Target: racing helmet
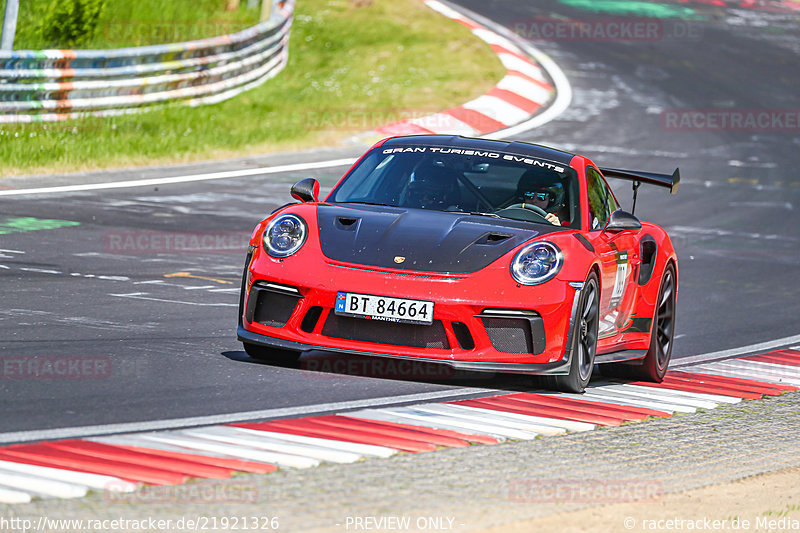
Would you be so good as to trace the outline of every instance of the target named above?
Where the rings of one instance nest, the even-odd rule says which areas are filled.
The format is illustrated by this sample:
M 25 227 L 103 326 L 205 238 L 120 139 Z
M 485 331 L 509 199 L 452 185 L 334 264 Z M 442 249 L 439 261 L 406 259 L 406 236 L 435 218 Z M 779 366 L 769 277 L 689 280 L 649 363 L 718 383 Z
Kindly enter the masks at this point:
M 523 203 L 537 201 L 548 201 L 544 209 L 549 212 L 554 212 L 563 207 L 563 203 L 566 195 L 565 189 L 563 184 L 557 175 L 549 171 L 542 171 L 538 169 L 529 169 L 520 178 L 517 189 L 517 196 Z

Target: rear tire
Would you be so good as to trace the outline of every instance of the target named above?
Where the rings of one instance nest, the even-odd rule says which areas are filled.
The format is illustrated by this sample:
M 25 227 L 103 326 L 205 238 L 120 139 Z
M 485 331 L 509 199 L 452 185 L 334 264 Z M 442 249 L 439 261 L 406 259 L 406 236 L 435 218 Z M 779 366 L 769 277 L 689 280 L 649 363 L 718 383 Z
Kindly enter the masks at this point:
M 621 363 L 604 364 L 600 366 L 602 372 L 605 376 L 656 382 L 661 382 L 665 376 L 671 357 L 674 335 L 677 287 L 674 265 L 668 264 L 663 274 L 656 307 L 651 328 L 651 339 L 648 351 L 641 363 L 637 365 Z
M 572 332 L 570 369 L 568 375 L 551 376 L 549 380 L 552 387 L 560 391 L 574 393 L 582 393 L 590 381 L 592 373 L 596 351 L 599 323 L 599 302 L 600 292 L 596 274 L 592 272 L 587 279 L 582 290 L 575 323 Z
M 252 358 L 259 361 L 272 362 L 288 365 L 292 365 L 297 363 L 302 353 L 296 351 L 267 347 L 251 343 L 243 342 L 243 346 L 246 353 Z

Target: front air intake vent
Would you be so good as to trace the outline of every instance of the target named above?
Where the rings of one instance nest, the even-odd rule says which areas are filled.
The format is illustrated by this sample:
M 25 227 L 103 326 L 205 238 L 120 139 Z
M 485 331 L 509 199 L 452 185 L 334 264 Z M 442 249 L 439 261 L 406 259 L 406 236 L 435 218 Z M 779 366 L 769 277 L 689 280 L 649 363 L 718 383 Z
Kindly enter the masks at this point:
M 538 313 L 527 310 L 518 310 L 488 309 L 476 316 L 482 321 L 492 345 L 497 351 L 505 353 L 527 353 L 540 354 L 544 352 L 545 346 L 545 333 L 542 319 Z
M 475 348 L 474 340 L 468 328 L 464 323 L 458 322 L 452 322 L 451 324 L 454 334 L 461 349 L 466 350 L 471 350 Z
M 443 324 L 440 320 L 434 320 L 431 326 L 387 322 L 340 316 L 331 312 L 326 320 L 321 333 L 325 336 L 350 340 L 419 348 L 446 349 L 450 347 Z
M 249 294 L 246 313 L 247 322 L 261 324 L 273 327 L 282 327 L 287 323 L 293 312 L 297 303 L 302 297 L 300 291 L 294 287 L 262 281 L 257 281 L 252 287 Z

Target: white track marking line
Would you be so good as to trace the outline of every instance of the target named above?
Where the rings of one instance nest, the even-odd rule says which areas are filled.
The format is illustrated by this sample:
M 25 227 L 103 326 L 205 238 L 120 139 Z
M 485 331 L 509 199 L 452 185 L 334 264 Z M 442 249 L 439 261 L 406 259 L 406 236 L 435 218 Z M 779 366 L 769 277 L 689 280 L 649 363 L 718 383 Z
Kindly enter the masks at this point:
M 531 57 L 549 76 L 555 88 L 555 100 L 543 111 L 537 114 L 530 119 L 512 127 L 488 134 L 482 137 L 502 139 L 513 137 L 548 123 L 559 117 L 569 106 L 572 100 L 573 94 L 572 88 L 567 77 L 558 65 L 546 54 L 537 48 L 523 41 L 509 29 L 486 18 L 469 11 L 469 17 L 512 42 L 527 55 Z
M 18 472 L 22 474 L 29 474 L 44 478 L 80 485 L 95 489 L 104 489 L 119 492 L 132 492 L 136 490 L 137 484 L 129 482 L 116 477 L 82 472 L 52 467 L 46 467 L 8 461 L 0 460 L 0 470 Z
M 524 53 L 516 44 L 509 40 L 492 31 L 478 28 L 472 30 L 472 33 L 484 41 L 490 44 L 502 46 L 510 51 L 522 54 Z
M 487 436 L 491 436 L 501 442 L 506 440 L 504 436 L 488 433 L 484 430 L 478 432 L 470 430 L 461 426 L 440 421 L 435 421 L 417 417 L 409 417 L 408 415 L 392 413 L 385 409 L 368 409 L 366 410 L 356 411 L 345 413 L 349 416 L 366 420 L 372 420 L 393 423 L 399 423 L 417 426 L 425 428 L 449 430 L 467 434 Z
M 210 289 L 216 287 L 215 285 L 207 285 L 203 286 L 183 286 L 183 289 L 188 290 L 197 290 Z
M 783 378 L 793 379 L 795 380 L 800 379 L 800 375 L 796 373 L 783 371 L 780 367 L 773 369 L 750 365 L 739 364 L 732 361 L 721 361 L 710 364 L 710 367 L 728 369 L 732 371 L 738 371 L 747 372 L 753 375 L 762 377 Z
M 353 414 L 353 416 L 370 417 L 375 419 L 421 426 L 456 431 L 471 434 L 489 436 L 501 442 L 506 441 L 508 437 L 493 430 L 493 426 L 477 426 L 464 420 L 453 418 L 443 417 L 411 410 L 404 410 L 388 408 L 376 410 L 365 410 Z
M 119 294 L 108 294 L 110 296 L 142 300 L 153 301 L 176 304 L 188 305 L 206 307 L 236 307 L 239 305 L 235 303 L 208 303 L 190 302 L 148 297 L 143 295 L 148 293 L 137 292 L 139 293 Z
M 557 392 L 537 392 L 537 394 L 557 398 L 564 398 L 573 399 L 595 403 L 605 403 L 623 409 L 627 407 L 636 408 L 634 407 L 650 408 L 671 414 L 675 411 L 663 408 L 658 409 L 654 407 L 649 407 L 642 405 L 636 405 L 627 402 L 623 403 L 623 400 L 609 400 L 595 396 L 588 392 L 580 394 Z
M 158 442 L 141 437 L 136 434 L 125 434 L 106 437 L 98 437 L 84 439 L 88 441 L 120 446 L 131 446 L 156 450 L 175 452 L 201 457 L 216 457 L 230 459 L 242 459 L 233 455 L 185 448 Z
M 711 409 L 718 407 L 717 403 L 704 400 L 685 397 L 679 397 L 673 394 L 661 392 L 661 389 L 634 386 L 625 384 L 627 385 L 609 385 L 598 387 L 601 391 L 606 390 L 623 392 L 648 398 L 657 399 L 696 409 L 698 408 Z
M 24 254 L 27 252 L 23 251 L 6 249 L 0 249 L 0 253 L 5 253 L 20 254 Z
M 497 435 L 506 438 L 524 440 L 533 440 L 538 434 L 532 431 L 524 431 L 508 427 L 500 423 L 488 423 L 484 420 L 478 421 L 468 415 L 459 416 L 451 415 L 446 415 L 414 406 L 413 407 L 393 408 L 385 409 L 385 411 L 404 416 L 410 419 L 421 420 L 440 421 L 451 426 L 458 426 L 469 430 L 475 433 L 493 436 Z
M 387 458 L 398 453 L 398 450 L 382 446 L 348 442 L 311 437 L 245 428 L 233 427 L 232 429 L 245 434 L 250 434 L 260 437 L 264 436 L 275 440 L 293 443 L 307 444 L 330 449 L 343 451 L 358 454 L 364 456 Z
M 461 106 L 462 108 L 472 110 L 487 116 L 507 126 L 517 123 L 529 116 L 528 112 L 506 101 L 494 96 L 484 95 Z
M 29 491 L 38 494 L 59 498 L 79 498 L 85 496 L 88 490 L 87 486 L 64 482 L 16 472 L 0 470 L 0 485 L 24 491 Z
M 588 400 L 634 407 L 639 407 L 653 409 L 667 412 L 673 414 L 676 412 L 684 412 L 685 407 L 671 403 L 657 400 L 608 391 L 601 392 L 588 389 L 581 397 Z
M 49 269 L 44 269 L 24 267 L 20 267 L 19 270 L 29 272 L 37 273 L 56 274 L 63 274 L 63 272 Z
M 737 356 L 762 352 L 800 342 L 800 335 L 796 335 L 765 342 L 758 343 L 737 348 L 725 350 L 678 359 L 674 359 L 670 364 L 670 368 L 675 369 L 697 363 L 705 363 Z
M 99 190 L 151 186 L 214 180 L 274 174 L 278 173 L 319 169 L 345 166 L 349 166 L 357 161 L 353 158 L 347 158 L 318 162 L 284 165 L 227 171 L 204 174 L 198 174 L 161 178 L 138 180 L 131 180 L 116 182 L 47 187 L 42 188 L 1 190 L 0 196 L 34 195 Z
M 514 55 L 506 53 L 497 54 L 501 62 L 507 69 L 520 72 L 534 79 L 547 83 L 547 79 L 543 72 L 542 68 L 531 62 Z
M 318 466 L 320 462 L 314 459 L 281 453 L 266 451 L 244 446 L 221 444 L 209 440 L 186 437 L 175 434 L 142 434 L 142 438 L 186 448 L 221 453 L 240 458 L 279 465 L 280 466 L 298 468 L 307 468 Z
M 665 405 L 669 405 L 672 410 L 676 412 L 687 413 L 692 413 L 696 412 L 696 407 L 677 402 L 673 399 L 666 398 L 662 396 L 642 393 L 636 390 L 631 390 L 618 388 L 592 387 L 591 392 L 597 395 L 608 397 L 613 397 L 619 395 L 623 398 L 633 399 L 639 401 L 649 401 Z
M 524 421 L 517 419 L 513 419 L 501 415 L 506 413 L 489 409 L 484 409 L 460 406 L 437 404 L 426 404 L 425 409 L 419 409 L 444 416 L 453 416 L 467 420 L 472 420 L 478 422 L 485 422 L 497 426 L 510 428 L 545 435 L 552 435 L 564 433 L 567 430 L 550 425 L 536 424 L 543 419 Z M 413 406 L 417 409 L 423 406 Z M 494 416 L 496 412 L 500 416 Z
M 521 414 L 461 405 L 453 405 L 451 406 L 466 412 L 472 412 L 476 414 L 488 415 L 492 418 L 506 422 L 521 422 L 524 427 L 519 428 L 522 429 L 528 428 L 533 431 L 548 435 L 561 434 L 567 431 L 586 431 L 594 429 L 596 426 L 592 424 L 574 421 L 526 415 Z
M 768 383 L 780 383 L 797 386 L 800 386 L 800 379 L 794 380 L 790 378 L 785 378 L 777 376 L 768 376 L 760 375 L 743 370 L 709 365 L 702 365 L 693 369 L 697 372 L 720 376 L 747 379 Z
M 25 492 L 7 489 L 0 487 L 0 503 L 9 504 L 16 504 L 27 503 L 31 502 L 31 495 Z
M 771 381 L 784 380 L 792 384 L 800 382 L 800 376 L 786 374 L 774 371 L 768 371 L 761 369 L 750 367 L 741 366 L 720 362 L 722 363 L 714 363 L 712 368 L 720 369 L 728 371 L 734 376 L 739 375 L 748 375 L 753 377 L 751 379 L 763 381 Z
M 292 417 L 335 411 L 340 412 L 357 409 L 372 408 L 409 402 L 416 402 L 463 398 L 465 395 L 498 393 L 494 389 L 465 388 L 448 390 L 338 402 L 241 412 L 235 413 L 128 423 L 72 427 L 33 431 L 24 431 L 0 433 L 0 444 L 41 440 L 52 440 L 148 431 L 204 426 L 252 420 Z
M 240 445 L 282 453 L 306 457 L 323 461 L 338 463 L 352 463 L 363 457 L 357 454 L 335 451 L 297 443 L 291 444 L 277 441 L 266 437 L 248 436 L 224 427 L 211 427 L 199 429 L 183 430 L 179 434 L 213 440 L 236 445 Z
M 501 80 L 496 86 L 497 88 L 509 91 L 519 95 L 529 100 L 542 105 L 546 104 L 550 97 L 551 91 L 524 78 L 512 75 L 508 75 Z
M 664 387 L 652 387 L 622 382 L 611 382 L 610 385 L 621 385 L 648 390 L 654 390 L 667 396 L 679 398 L 695 399 L 704 400 L 715 403 L 721 403 L 734 404 L 742 402 L 742 398 L 733 396 L 709 393 L 700 393 L 675 389 Z
M 675 401 L 681 403 L 698 400 L 708 402 L 709 406 L 701 408 L 717 408 L 721 404 L 736 404 L 741 402 L 741 398 L 733 396 L 709 394 L 710 393 L 698 393 L 674 389 L 657 387 L 652 387 L 629 384 L 625 383 L 624 386 L 630 387 L 634 387 L 640 390 L 644 390 L 648 391 L 655 390 L 666 398 L 671 398 Z
M 457 11 L 435 0 L 425 0 L 425 4 L 430 8 L 438 12 L 448 18 L 455 19 L 463 19 L 464 17 Z
M 795 377 L 800 378 L 800 367 L 755 361 L 736 359 L 738 360 L 732 360 L 720 362 L 722 364 L 739 368 L 758 371 L 758 373 L 763 373 L 769 375 L 774 374 L 780 376 Z

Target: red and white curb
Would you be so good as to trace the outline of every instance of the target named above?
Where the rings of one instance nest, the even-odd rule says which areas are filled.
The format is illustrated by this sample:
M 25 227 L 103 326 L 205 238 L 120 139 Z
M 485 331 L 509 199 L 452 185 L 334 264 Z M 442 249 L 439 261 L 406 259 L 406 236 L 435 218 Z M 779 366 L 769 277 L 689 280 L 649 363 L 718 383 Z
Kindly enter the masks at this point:
M 420 403 L 398 407 L 370 408 L 328 415 L 220 425 L 168 431 L 154 431 L 13 445 L 0 447 L 0 503 L 28 503 L 34 498 L 79 498 L 91 491 L 135 492 L 142 485 L 179 485 L 191 479 L 226 479 L 239 472 L 266 474 L 281 468 L 300 469 L 315 467 L 322 463 L 351 463 L 370 458 L 386 458 L 401 452 L 416 453 L 475 445 L 492 445 L 508 440 L 530 440 L 537 437 L 582 431 L 686 413 L 800 390 L 800 346 L 743 357 L 686 366 L 669 372 L 662 383 L 607 381 L 593 383 L 583 395 L 543 392 L 502 394 L 454 401 Z
M 376 133 L 383 137 L 399 135 L 426 134 L 453 134 L 474 137 L 505 129 L 524 122 L 536 114 L 554 98 L 555 88 L 544 68 L 510 39 L 495 32 L 436 0 L 423 0 L 428 7 L 470 29 L 474 35 L 489 44 L 506 69 L 506 76 L 486 94 L 465 104 L 423 117 L 408 119 L 377 128 Z

